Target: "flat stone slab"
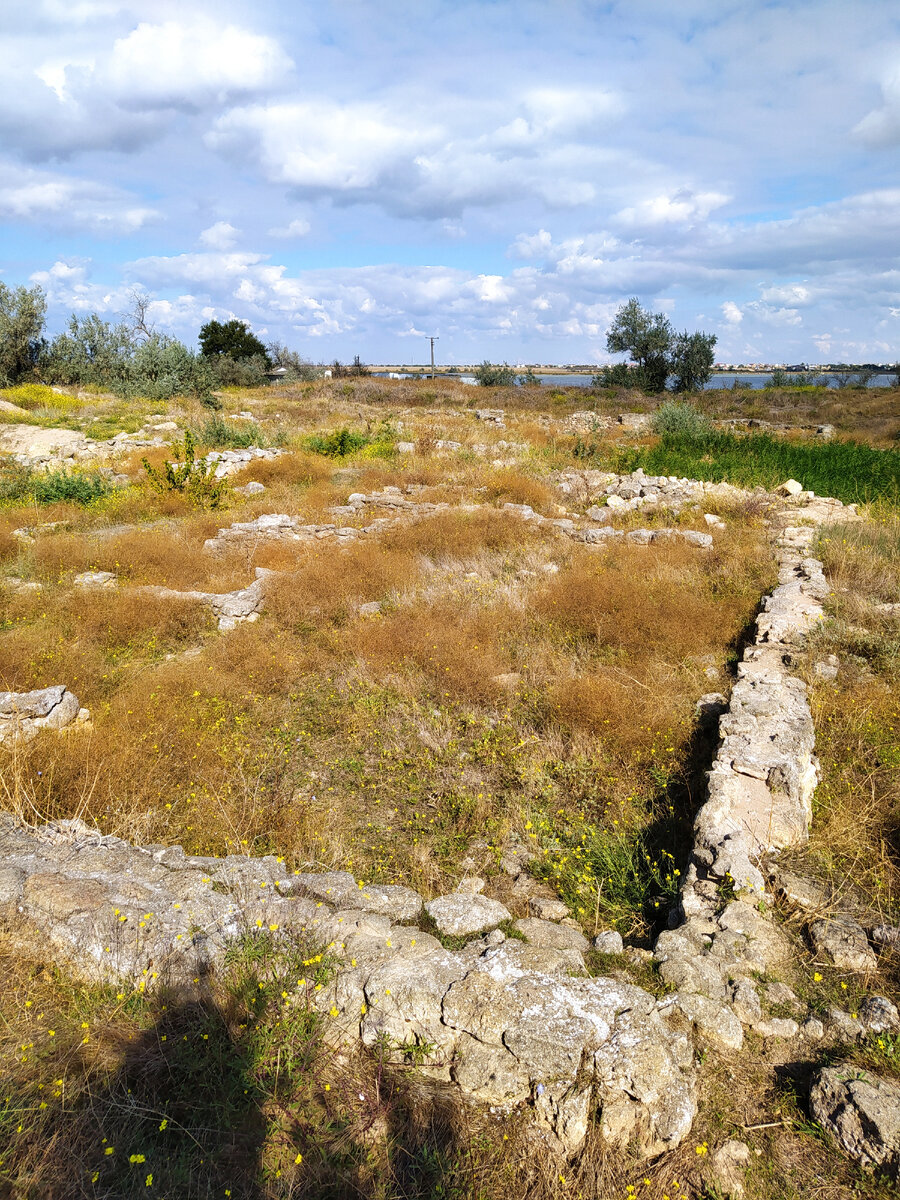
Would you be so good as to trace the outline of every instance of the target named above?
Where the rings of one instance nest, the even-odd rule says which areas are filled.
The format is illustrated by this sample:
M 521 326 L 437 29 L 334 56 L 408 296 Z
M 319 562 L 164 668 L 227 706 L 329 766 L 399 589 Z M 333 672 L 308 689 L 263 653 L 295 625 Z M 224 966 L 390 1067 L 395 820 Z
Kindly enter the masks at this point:
M 512 915 L 504 905 L 481 895 L 469 895 L 454 893 L 428 902 L 425 906 L 426 912 L 434 921 L 439 931 L 446 936 L 464 936 L 481 932 L 511 919 Z
M 514 924 L 514 929 L 526 937 L 529 942 L 537 946 L 559 949 L 575 949 L 583 952 L 590 948 L 590 943 L 580 930 L 535 917 L 517 920 Z

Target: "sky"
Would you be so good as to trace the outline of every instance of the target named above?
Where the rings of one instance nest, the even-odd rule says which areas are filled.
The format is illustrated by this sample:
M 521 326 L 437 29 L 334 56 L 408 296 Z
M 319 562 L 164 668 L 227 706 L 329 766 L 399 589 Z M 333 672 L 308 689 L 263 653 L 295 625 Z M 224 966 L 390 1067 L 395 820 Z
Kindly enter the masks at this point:
M 683 329 L 713 332 L 720 362 L 894 361 L 900 358 L 900 7 L 897 0 L 168 0 L 5 0 L 0 7 L 0 279 L 9 286 L 40 284 L 48 296 L 48 330 L 58 331 L 72 311 L 120 319 L 135 288 L 149 294 L 155 327 L 193 344 L 204 321 L 237 318 L 315 361 L 425 362 L 432 333 L 438 362 L 603 363 L 607 328 L 617 308 L 633 294 Z

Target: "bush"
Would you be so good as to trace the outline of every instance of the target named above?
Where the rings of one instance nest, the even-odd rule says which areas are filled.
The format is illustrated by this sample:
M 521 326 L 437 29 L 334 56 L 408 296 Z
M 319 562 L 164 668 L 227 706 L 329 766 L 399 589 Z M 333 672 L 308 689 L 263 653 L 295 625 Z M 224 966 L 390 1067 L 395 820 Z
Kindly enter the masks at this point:
M 173 449 L 175 462 L 166 459 L 161 470 L 156 469 L 143 457 L 142 464 L 147 474 L 148 485 L 159 494 L 179 493 L 185 496 L 195 507 L 211 509 L 221 508 L 230 491 L 227 479 L 218 479 L 214 477 L 215 464 L 197 460 L 193 435 L 187 430 L 182 445 L 176 444 Z
M 198 440 L 205 446 L 217 449 L 241 449 L 265 444 L 263 434 L 255 422 L 247 421 L 239 427 L 228 424 L 217 414 L 209 418 L 199 431 Z
M 685 403 L 667 401 L 660 406 L 653 418 L 653 430 L 658 434 L 669 434 L 689 438 L 700 437 L 710 433 L 712 429 L 711 423 L 706 416 L 691 405 Z
M 516 382 L 516 372 L 507 364 L 493 364 L 486 360 L 475 369 L 474 374 L 477 383 L 481 386 L 513 386 Z
M 112 486 L 107 479 L 97 472 L 70 472 L 63 469 L 41 473 L 9 456 L 0 462 L 0 502 L 15 503 L 30 501 L 39 504 L 50 504 L 64 502 L 89 505 L 112 492 Z
M 383 422 L 374 433 L 355 431 L 344 428 L 325 435 L 312 435 L 304 439 L 304 446 L 307 450 L 332 458 L 342 458 L 355 453 L 362 452 L 364 457 L 371 459 L 392 457 L 395 453 L 396 432 L 388 423 Z

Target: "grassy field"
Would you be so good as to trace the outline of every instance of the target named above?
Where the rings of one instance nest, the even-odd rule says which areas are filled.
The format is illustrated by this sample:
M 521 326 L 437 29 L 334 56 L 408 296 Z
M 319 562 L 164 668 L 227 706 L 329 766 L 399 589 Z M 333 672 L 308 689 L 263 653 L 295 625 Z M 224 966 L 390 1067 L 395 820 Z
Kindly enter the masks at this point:
M 577 432 L 564 422 L 574 410 L 619 411 L 637 401 L 547 388 L 476 392 L 448 382 L 409 384 L 370 379 L 229 394 L 215 419 L 192 400 L 155 407 L 153 414 L 193 430 L 202 448 L 268 443 L 287 451 L 232 478 L 235 487 L 256 479 L 267 491 L 247 498 L 230 487 L 214 512 L 186 493 L 149 489 L 140 450 L 116 465 L 128 479 L 89 494 L 7 464 L 0 473 L 0 575 L 18 585 L 0 590 L 0 689 L 22 690 L 65 682 L 93 712 L 93 728 L 64 738 L 42 737 L 3 762 L 0 803 L 29 820 L 78 815 L 132 841 L 180 843 L 193 852 L 283 854 L 291 867 L 342 868 L 368 880 L 409 883 L 431 896 L 453 888 L 473 843 L 497 848 L 512 834 L 536 850 L 536 872 L 569 904 L 587 933 L 616 926 L 633 946 L 646 946 L 674 900 L 713 745 L 693 710 L 701 693 L 729 690 L 742 641 L 776 573 L 759 500 L 712 503 L 725 525 L 708 553 L 677 542 L 592 549 L 502 510 L 504 502 L 527 504 L 547 517 L 584 513 L 596 497 L 586 476 L 564 493 L 561 474 L 607 464 L 754 485 L 795 477 L 818 493 L 879 501 L 868 524 L 826 531 L 820 548 L 834 586 L 830 620 L 806 655 L 824 773 L 805 870 L 827 880 L 852 873 L 865 903 L 898 920 L 898 626 L 871 603 L 900 601 L 895 448 L 885 441 L 884 414 L 868 413 L 850 442 L 720 434 L 686 444 L 625 431 Z M 141 995 L 79 985 L 0 935 L 0 1194 L 21 1197 L 467 1198 L 595 1196 L 718 1200 L 702 1179 L 705 1151 L 733 1135 L 759 1150 L 748 1179 L 749 1200 L 888 1196 L 887 1184 L 852 1167 L 811 1126 L 790 1051 L 753 1046 L 741 1059 L 709 1057 L 700 1119 L 689 1145 L 650 1166 L 603 1152 L 595 1130 L 580 1162 L 563 1167 L 528 1146 L 515 1119 L 501 1125 L 424 1088 L 412 1062 L 389 1070 L 381 1053 L 335 1056 L 313 1015 L 282 1004 L 283 980 L 330 969 L 312 945 L 288 955 L 260 938 L 236 948 L 225 976 L 199 997 Z M 333 544 L 247 543 L 213 556 L 202 543 L 229 523 L 280 511 L 323 522 L 350 494 L 391 486 L 449 509 L 340 549 Z M 261 620 L 219 635 L 207 608 L 191 600 L 149 599 L 132 584 L 222 592 L 249 584 L 258 565 L 280 570 Z M 85 397 L 66 419 L 87 429 L 138 427 L 148 412 L 126 415 L 116 399 Z M 708 529 L 699 508 L 676 516 L 627 514 L 613 522 Z M 805 949 L 797 958 L 819 1007 L 843 993 L 836 971 L 815 982 Z M 84 570 L 115 571 L 120 587 L 99 593 L 72 586 Z M 490 864 L 487 892 L 523 914 L 506 875 Z M 897 1072 L 896 1046 L 857 1050 L 879 1069 Z M 508 409 L 506 429 L 474 420 L 473 403 Z M 831 652 L 843 663 L 836 682 L 820 680 L 814 663 Z M 652 968 L 595 961 L 658 988 Z M 164 446 L 146 454 L 157 469 L 172 451 Z M 48 525 L 28 542 L 14 531 Z

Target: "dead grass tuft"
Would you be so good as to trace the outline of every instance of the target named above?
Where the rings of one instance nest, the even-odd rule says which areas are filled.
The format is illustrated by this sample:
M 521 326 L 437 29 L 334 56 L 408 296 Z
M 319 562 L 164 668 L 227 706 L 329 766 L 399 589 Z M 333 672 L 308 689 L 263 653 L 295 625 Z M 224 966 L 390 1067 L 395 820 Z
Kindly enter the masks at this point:
M 513 469 L 502 469 L 491 473 L 486 480 L 486 494 L 490 500 L 530 505 L 536 511 L 555 514 L 559 503 L 557 493 L 550 487 L 532 476 Z
M 281 575 L 270 583 L 267 590 L 267 613 L 277 622 L 287 627 L 307 626 L 318 621 L 341 622 L 349 616 L 355 606 L 367 602 L 387 600 L 415 583 L 418 572 L 413 556 L 401 550 L 380 547 L 376 544 L 364 543 L 351 546 L 343 550 L 321 545 L 306 552 L 304 558 L 290 574 Z
M 467 559 L 487 551 L 499 554 L 525 550 L 540 537 L 540 532 L 515 515 L 487 508 L 469 512 L 446 511 L 413 523 L 388 530 L 382 539 L 382 544 L 388 549 L 418 554 L 438 563 Z

